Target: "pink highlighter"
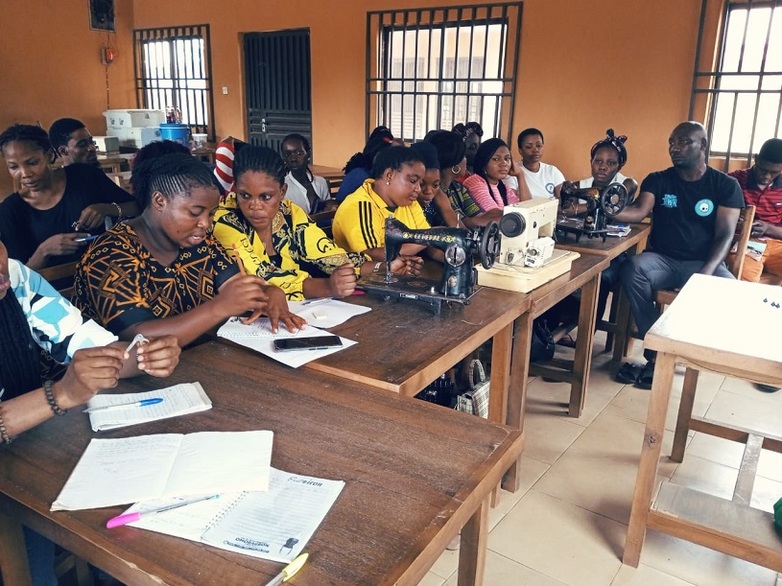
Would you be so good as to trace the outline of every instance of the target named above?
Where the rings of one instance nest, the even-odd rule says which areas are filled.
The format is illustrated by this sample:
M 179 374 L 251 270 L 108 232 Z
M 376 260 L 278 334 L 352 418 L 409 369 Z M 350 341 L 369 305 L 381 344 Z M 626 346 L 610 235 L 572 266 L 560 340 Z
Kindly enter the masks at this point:
M 143 518 L 155 515 L 184 507 L 193 504 L 214 499 L 219 498 L 220 494 L 213 494 L 208 496 L 188 501 L 184 501 L 172 504 L 158 509 L 147 511 L 141 511 L 123 514 L 112 518 L 107 521 L 106 527 L 110 529 L 132 523 L 138 521 Z

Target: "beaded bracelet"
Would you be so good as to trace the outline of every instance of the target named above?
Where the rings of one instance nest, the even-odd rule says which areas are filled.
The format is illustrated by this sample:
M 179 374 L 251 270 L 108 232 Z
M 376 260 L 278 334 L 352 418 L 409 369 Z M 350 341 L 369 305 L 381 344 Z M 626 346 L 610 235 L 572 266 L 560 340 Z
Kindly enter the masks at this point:
M 47 400 L 52 410 L 56 416 L 64 416 L 68 411 L 61 409 L 57 403 L 52 390 L 52 384 L 53 384 L 51 380 L 44 380 L 43 386 Z
M 10 437 L 5 426 L 3 416 L 2 404 L 0 404 L 0 443 L 4 443 L 9 444 L 13 441 L 14 438 Z
M 116 202 L 110 202 L 116 207 L 117 213 L 117 222 L 121 222 L 124 218 L 121 206 Z

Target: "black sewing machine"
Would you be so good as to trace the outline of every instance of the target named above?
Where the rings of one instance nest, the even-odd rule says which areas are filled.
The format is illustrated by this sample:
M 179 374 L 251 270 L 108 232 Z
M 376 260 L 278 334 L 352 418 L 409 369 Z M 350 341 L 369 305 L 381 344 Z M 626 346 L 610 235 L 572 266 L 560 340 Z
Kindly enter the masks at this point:
M 570 207 L 577 207 L 580 200 L 586 200 L 586 214 L 583 219 L 575 218 L 560 220 L 557 224 L 557 231 L 563 236 L 570 233 L 574 234 L 577 242 L 582 234 L 590 238 L 601 236 L 604 242 L 608 233 L 607 221 L 624 209 L 628 202 L 627 190 L 623 184 L 618 182 L 612 183 L 602 188 L 595 187 L 579 188 L 572 183 L 566 181 L 561 190 L 561 204 L 562 210 L 566 210 Z
M 385 251 L 387 271 L 385 275 L 373 275 L 360 281 L 358 286 L 368 292 L 389 298 L 418 300 L 431 305 L 436 315 L 440 315 L 443 302 L 454 302 L 466 305 L 477 289 L 477 274 L 473 265 L 473 252 L 477 253 L 483 266 L 488 269 L 492 266 L 499 252 L 499 229 L 497 224 L 492 222 L 486 226 L 474 230 L 445 227 L 416 230 L 410 229 L 397 219 L 390 217 L 386 219 Z M 443 271 L 439 282 L 416 276 L 393 275 L 390 271 L 390 264 L 397 257 L 404 243 L 424 244 L 444 251 Z

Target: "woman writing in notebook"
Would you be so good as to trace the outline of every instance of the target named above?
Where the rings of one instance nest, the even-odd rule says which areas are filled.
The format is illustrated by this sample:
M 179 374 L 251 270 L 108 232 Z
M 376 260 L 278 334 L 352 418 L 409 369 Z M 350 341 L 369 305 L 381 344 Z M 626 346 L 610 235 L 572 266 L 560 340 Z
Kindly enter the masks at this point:
M 186 154 L 171 154 L 144 162 L 133 169 L 132 182 L 135 194 L 143 209 L 141 216 L 112 228 L 97 240 L 78 266 L 74 285 L 77 305 L 88 315 L 125 340 L 139 333 L 148 337 L 173 333 L 183 347 L 230 317 L 252 311 L 255 318 L 262 313 L 269 316 L 274 332 L 281 324 L 291 331 L 299 329 L 305 321 L 290 312 L 283 292 L 254 275 L 243 274 L 243 269 L 211 235 L 212 216 L 219 203 L 219 191 L 213 175 L 203 163 Z
M 286 167 L 280 156 L 272 150 L 264 147 L 245 147 L 236 156 L 233 166 L 235 191 L 227 196 L 215 215 L 214 234 L 225 247 L 237 251 L 247 271 L 282 289 L 290 301 L 314 297 L 345 297 L 355 290 L 357 278 L 385 269 L 384 263 L 371 262 L 367 256 L 359 253 L 350 253 L 339 247 L 309 218 L 303 209 L 284 197 L 288 188 L 285 182 Z M 392 262 L 392 271 L 404 273 L 408 270 L 408 263 L 400 258 Z
M 87 319 L 39 275 L 16 260 L 9 259 L 5 246 L 0 241 L 0 445 L 10 443 L 15 436 L 56 416 L 64 415 L 67 410 L 85 403 L 100 390 L 115 387 L 119 378 L 144 373 L 158 377 L 165 377 L 172 373 L 179 360 L 180 350 L 175 336 L 160 337 L 126 352 L 127 342 L 118 342 L 116 337 L 92 321 Z M 54 544 L 42 536 L 25 527 L 24 534 L 33 584 L 57 584 L 54 574 Z M 45 380 L 41 373 L 40 352 L 45 350 L 58 361 L 67 365 L 64 376 L 57 381 Z

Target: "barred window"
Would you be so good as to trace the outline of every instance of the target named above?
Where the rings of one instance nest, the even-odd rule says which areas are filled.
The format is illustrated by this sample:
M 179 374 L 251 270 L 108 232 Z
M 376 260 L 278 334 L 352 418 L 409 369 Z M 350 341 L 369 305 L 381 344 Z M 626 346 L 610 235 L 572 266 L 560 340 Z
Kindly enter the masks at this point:
M 189 125 L 193 132 L 207 133 L 209 140 L 215 140 L 210 49 L 209 44 L 209 25 L 187 26 L 134 30 L 136 50 L 135 60 L 137 99 L 144 108 L 165 109 L 169 106 L 178 107 L 182 114 L 182 122 Z
M 761 2 L 720 0 L 722 11 L 716 37 L 712 39 L 701 29 L 693 90 L 693 106 L 701 96 L 706 96 L 707 125 L 709 130 L 712 155 L 725 156 L 727 170 L 730 159 L 751 158 L 769 138 L 781 136 L 782 98 L 782 0 L 774 0 Z M 703 0 L 702 15 L 707 16 L 715 3 Z M 712 59 L 716 66 L 703 72 L 698 65 Z M 716 45 L 716 60 L 707 49 L 706 44 Z
M 409 142 L 423 138 L 427 131 L 442 128 L 450 130 L 455 124 L 476 121 L 480 122 L 488 136 L 499 136 L 501 128 L 511 131 L 521 25 L 521 3 L 368 12 L 367 49 L 367 131 L 379 123 L 387 126 L 395 136 Z

